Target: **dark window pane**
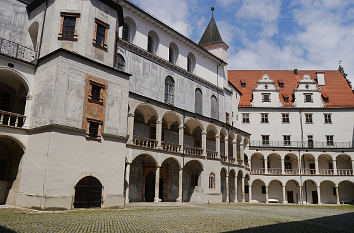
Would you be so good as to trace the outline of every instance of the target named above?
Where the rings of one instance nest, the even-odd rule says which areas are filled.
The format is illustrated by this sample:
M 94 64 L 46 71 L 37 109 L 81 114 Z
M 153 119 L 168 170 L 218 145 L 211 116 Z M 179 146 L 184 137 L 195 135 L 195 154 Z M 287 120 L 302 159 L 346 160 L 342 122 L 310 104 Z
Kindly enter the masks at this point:
M 100 99 L 101 87 L 97 85 L 92 85 L 91 95 L 91 99 L 94 100 L 99 101 Z
M 90 124 L 89 127 L 89 136 L 92 137 L 96 138 L 98 135 L 98 133 L 99 123 L 93 122 L 88 123 Z
M 200 89 L 196 89 L 195 94 L 195 113 L 202 114 L 202 91 Z
M 0 91 L 0 110 L 7 111 L 9 111 L 10 107 L 11 97 L 11 93 L 6 91 Z
M 96 40 L 96 44 L 103 47 L 104 46 L 105 38 L 105 33 L 106 29 L 103 25 L 97 24 Z
M 76 18 L 74 17 L 69 17 L 65 16 L 64 19 L 63 25 L 63 29 L 62 34 L 63 38 L 73 38 L 75 33 Z
M 123 29 L 122 35 L 122 39 L 128 42 L 129 42 L 129 26 L 126 24 L 124 24 Z

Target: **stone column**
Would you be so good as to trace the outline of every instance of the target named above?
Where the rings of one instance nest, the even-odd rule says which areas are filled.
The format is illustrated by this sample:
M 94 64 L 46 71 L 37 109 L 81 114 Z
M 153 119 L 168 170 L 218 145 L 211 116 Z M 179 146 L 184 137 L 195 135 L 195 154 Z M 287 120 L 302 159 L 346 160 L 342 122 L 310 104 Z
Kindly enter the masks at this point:
M 127 128 L 129 129 L 127 129 L 128 135 L 128 139 L 127 143 L 130 144 L 134 143 L 133 142 L 134 126 L 134 116 L 136 116 L 132 113 L 129 113 L 128 116 L 128 124 Z
M 203 156 L 206 156 L 207 155 L 206 148 L 206 137 L 207 133 L 208 132 L 204 131 L 202 133 L 202 142 Z
M 282 192 L 283 202 L 281 203 L 285 204 L 288 203 L 286 199 L 286 186 L 282 186 Z
M 180 151 L 184 152 L 183 151 L 184 141 L 184 126 L 180 126 L 179 129 L 179 144 L 181 148 L 180 147 Z
M 303 195 L 304 195 L 303 192 L 301 184 L 299 187 L 299 193 L 300 191 L 299 196 L 298 204 L 299 202 L 299 204 L 303 204 L 303 198 L 304 200 Z
M 219 134 L 217 135 L 216 136 L 216 151 L 218 155 L 219 158 L 220 156 L 220 134 Z
M 238 190 L 237 186 L 238 188 L 237 183 L 237 174 L 235 174 L 235 180 L 234 178 L 235 185 L 234 183 L 235 191 L 235 202 L 238 202 Z
M 281 174 L 284 175 L 285 173 L 285 167 L 284 160 L 282 157 L 281 162 Z
M 265 175 L 266 174 L 268 174 L 268 167 L 267 158 L 264 159 Z
M 252 199 L 252 187 L 250 184 L 248 187 L 248 192 L 249 190 L 248 194 L 249 192 L 249 203 L 251 203 Z
M 318 204 L 321 204 L 321 199 L 320 196 L 321 198 L 320 191 L 320 186 L 317 186 L 317 190 L 318 200 Z
M 336 188 L 336 201 L 337 205 L 340 205 L 339 191 L 339 187 L 338 186 L 334 187 Z
M 245 177 L 242 177 L 241 188 L 241 202 L 245 202 L 245 195 L 244 190 L 245 180 L 244 182 Z
M 236 135 L 232 143 L 233 145 L 232 149 L 233 147 L 233 157 L 235 158 L 236 164 L 237 162 L 237 146 Z
M 155 177 L 156 175 L 155 182 L 155 195 L 154 202 L 158 203 L 159 201 L 159 188 L 160 172 L 160 167 L 158 166 L 157 165 L 156 170 Z
M 318 158 L 315 158 L 315 174 L 318 175 L 319 173 L 319 167 L 318 164 L 319 166 Z
M 240 143 L 240 158 L 242 161 L 242 165 L 244 162 L 244 151 L 243 144 Z
M 28 128 L 31 120 L 31 117 L 32 97 L 31 95 L 27 95 L 26 98 L 26 102 L 25 107 L 24 114 L 26 117 L 26 119 L 23 126 L 26 128 Z
M 182 194 L 183 190 L 182 191 L 183 185 L 183 168 L 180 168 L 179 171 L 179 184 L 178 189 L 179 187 L 177 202 L 183 203 L 181 202 L 183 202 L 182 198 Z
M 352 160 L 352 172 L 354 171 L 354 160 Z M 353 174 L 354 173 L 352 173 L 352 174 Z
M 229 175 L 227 171 L 226 174 L 226 181 L 225 185 L 226 197 L 226 203 L 230 202 L 229 201 Z
M 265 186 L 266 190 L 266 203 L 268 203 L 269 195 L 268 190 L 268 186 Z
M 336 160 L 333 160 L 333 165 L 334 175 L 337 175 L 338 174 L 337 167 Z
M 228 149 L 228 140 L 229 140 L 227 136 L 225 139 L 225 155 L 228 159 L 229 156 Z
M 157 148 L 161 148 L 161 144 L 162 132 L 162 121 L 156 121 L 156 134 Z
M 129 202 L 129 192 L 130 176 L 130 163 L 126 163 L 125 177 L 126 185 L 127 183 L 125 194 L 125 203 L 128 204 Z

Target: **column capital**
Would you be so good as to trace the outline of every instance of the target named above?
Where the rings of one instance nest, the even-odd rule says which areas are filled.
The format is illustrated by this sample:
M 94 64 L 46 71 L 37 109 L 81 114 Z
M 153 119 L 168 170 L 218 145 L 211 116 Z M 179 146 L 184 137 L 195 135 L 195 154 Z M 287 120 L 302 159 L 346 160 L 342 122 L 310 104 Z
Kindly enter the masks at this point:
M 135 114 L 133 113 L 128 113 L 128 117 L 135 117 Z
M 185 129 L 184 128 L 183 124 L 182 126 L 179 126 L 179 130 Z
M 32 95 L 27 95 L 26 98 L 26 100 L 32 100 Z
M 156 123 L 157 124 L 162 124 L 162 121 L 161 120 L 157 120 Z
M 218 140 L 221 136 L 219 134 L 215 136 Z
M 207 135 L 207 132 L 206 131 L 202 131 L 201 134 L 203 135 Z

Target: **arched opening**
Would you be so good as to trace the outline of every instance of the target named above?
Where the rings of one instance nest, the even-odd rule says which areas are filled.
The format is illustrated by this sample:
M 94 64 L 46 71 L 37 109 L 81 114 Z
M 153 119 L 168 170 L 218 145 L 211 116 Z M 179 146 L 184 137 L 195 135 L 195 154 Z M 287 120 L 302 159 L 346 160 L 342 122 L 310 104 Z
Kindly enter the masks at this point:
M 298 162 L 298 157 L 294 154 L 286 154 L 284 158 L 284 171 L 286 175 L 297 175 L 299 173 Z
M 191 73 L 194 73 L 195 71 L 196 60 L 194 55 L 193 53 L 189 53 L 187 57 L 187 71 Z
M 229 161 L 233 163 L 234 161 L 235 163 L 233 148 L 233 144 L 235 136 L 233 132 L 229 132 L 228 141 L 228 153 Z
M 4 136 L 0 136 L 0 204 L 15 204 L 15 196 L 18 190 L 19 182 L 17 178 L 19 172 L 19 168 L 20 162 L 24 153 L 24 151 L 20 144 L 14 139 L 10 137 Z
M 350 181 L 343 181 L 338 184 L 339 193 L 339 199 L 341 204 L 354 204 L 354 183 Z
M 121 71 L 125 71 L 125 60 L 123 56 L 122 55 L 118 53 L 117 56 L 116 64 L 116 68 Z
M 244 186 L 245 200 L 246 202 L 250 202 L 251 201 L 250 194 L 251 196 L 250 191 L 251 191 L 250 188 L 250 178 L 249 174 L 246 174 L 244 178 Z
M 215 158 L 219 155 L 217 155 L 216 146 L 216 137 L 217 131 L 214 125 L 208 125 L 207 130 L 207 136 L 206 134 L 207 142 L 206 140 L 207 156 L 210 158 Z
M 181 145 L 179 145 L 179 133 L 180 121 L 178 117 L 175 113 L 171 112 L 168 112 L 164 114 L 162 122 L 162 146 L 164 150 L 178 152 L 180 151 Z
M 211 118 L 216 119 L 218 119 L 218 102 L 216 96 L 212 95 L 211 98 Z
M 242 189 L 245 187 L 242 187 L 242 179 L 243 175 L 242 171 L 239 171 L 237 175 L 237 187 L 236 185 L 237 191 L 237 200 L 238 202 L 242 202 Z
M 202 108 L 203 104 L 203 98 L 201 89 L 197 88 L 196 87 L 195 94 L 195 113 L 202 115 L 203 107 Z
M 28 29 L 29 34 L 31 39 L 32 45 L 34 50 L 36 50 L 37 46 L 38 33 L 39 29 L 39 23 L 36 21 L 32 23 Z
M 74 208 L 100 208 L 102 203 L 102 185 L 100 181 L 96 178 L 91 176 L 87 176 L 82 179 L 76 184 L 75 189 L 75 195 Z
M 300 201 L 300 190 L 299 183 L 297 181 L 293 180 L 289 180 L 286 184 L 286 199 L 287 203 L 299 203 Z
M 175 44 L 177 43 L 171 42 L 169 46 L 169 62 L 175 64 L 176 64 L 178 59 L 179 54 L 179 50 L 177 45 Z
M 24 80 L 19 75 L 12 71 L 7 69 L 0 69 L 0 117 L 2 120 L 1 124 L 9 126 L 17 127 L 21 127 L 24 125 L 25 117 L 24 115 L 26 102 L 26 98 L 28 94 L 28 88 Z
M 236 140 L 236 144 L 237 160 L 238 162 L 242 161 L 241 147 L 242 141 L 242 136 L 239 134 L 237 134 Z
M 319 196 L 317 190 L 317 183 L 312 180 L 306 180 L 303 185 L 303 195 L 305 203 L 310 204 L 318 204 L 319 202 Z
M 129 202 L 153 202 L 155 195 L 155 189 L 156 169 L 157 165 L 156 161 L 153 157 L 149 155 L 144 154 L 140 155 L 134 159 L 130 167 L 129 186 Z
M 220 131 L 220 157 L 223 158 L 226 156 L 225 153 L 225 139 L 227 134 L 225 129 L 222 128 Z
M 335 185 L 336 184 L 331 181 L 329 181 L 328 180 L 320 183 L 320 194 L 321 192 L 320 199 L 322 204 L 336 204 L 337 202 L 337 193 Z
M 201 201 L 203 193 L 202 195 L 203 190 L 201 184 L 201 178 L 203 170 L 203 166 L 200 162 L 196 160 L 192 160 L 185 164 L 184 168 L 183 169 L 183 198 L 184 202 L 196 202 Z
M 264 164 L 264 156 L 260 153 L 254 153 L 251 157 L 251 168 L 252 174 L 263 174 L 265 173 Z
M 268 173 L 274 175 L 280 175 L 282 171 L 281 164 L 281 158 L 279 154 L 271 153 L 273 154 L 268 155 L 267 162 L 268 169 Z
M 158 116 L 156 112 L 151 106 L 147 105 L 141 105 L 135 110 L 134 115 L 134 122 L 133 143 L 138 146 L 153 148 L 157 147 L 156 134 L 156 122 L 158 118 Z
M 234 169 L 231 169 L 231 170 L 229 174 L 229 201 L 231 202 L 235 202 L 236 200 L 236 189 L 235 184 L 236 174 Z
M 249 162 L 248 155 L 246 154 L 244 154 L 244 164 L 246 168 L 249 168 Z
M 165 103 L 168 104 L 172 105 L 174 104 L 174 100 L 175 84 L 174 80 L 171 76 L 167 76 L 165 80 Z
M 265 183 L 261 180 L 258 179 L 252 182 L 252 200 L 249 201 L 253 201 L 261 203 L 266 203 L 266 188 Z
M 160 170 L 159 193 L 159 198 L 164 202 L 174 202 L 176 201 L 178 197 L 179 185 L 179 170 L 180 166 L 177 160 L 176 160 L 172 158 L 168 158 L 163 162 L 161 167 Z
M 316 170 L 315 159 L 313 155 L 311 154 L 305 154 L 303 155 L 302 156 L 302 160 L 301 158 L 302 164 L 302 173 L 306 175 L 312 175 L 316 174 Z
M 159 43 L 159 38 L 156 32 L 155 31 L 151 31 L 148 33 L 148 37 L 147 50 L 148 52 L 153 54 L 157 54 Z
M 193 119 L 189 119 L 185 124 L 184 131 L 184 151 L 186 154 L 195 155 L 200 155 L 203 153 L 202 144 L 202 126 L 198 120 Z
M 225 168 L 222 168 L 220 174 L 220 188 L 222 200 L 222 202 L 226 202 L 227 198 L 226 185 L 226 174 L 227 172 Z
M 129 17 L 125 17 L 124 20 L 124 24 L 123 26 L 121 36 L 122 34 L 122 39 L 128 42 L 133 43 L 135 37 L 136 31 L 136 25 L 133 19 Z
M 216 177 L 214 172 L 212 172 L 211 174 L 210 172 L 209 179 L 209 189 L 215 189 L 216 187 Z
M 283 202 L 283 190 L 282 183 L 278 180 L 273 180 L 269 183 L 268 188 L 268 202 L 272 202 L 281 203 Z
M 333 160 L 331 156 L 327 154 L 323 154 L 318 157 L 319 174 L 320 173 L 322 175 L 332 175 L 334 174 L 333 165 Z
M 336 161 L 337 167 L 337 171 L 338 175 L 353 175 L 353 171 L 351 158 L 349 155 L 343 154 L 341 154 L 337 156 Z

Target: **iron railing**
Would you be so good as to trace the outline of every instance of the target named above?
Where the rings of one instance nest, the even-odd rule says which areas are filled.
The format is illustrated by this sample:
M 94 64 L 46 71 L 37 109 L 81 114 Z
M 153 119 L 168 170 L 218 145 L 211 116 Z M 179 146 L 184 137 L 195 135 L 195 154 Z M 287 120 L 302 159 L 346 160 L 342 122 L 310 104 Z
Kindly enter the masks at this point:
M 249 146 L 255 148 L 255 147 L 266 148 L 304 148 L 308 149 L 315 148 L 313 149 L 324 148 L 333 148 L 335 149 L 354 148 L 354 144 L 351 142 L 321 142 L 313 141 L 315 142 L 297 141 L 285 141 L 287 142 L 281 141 L 250 141 L 250 142 Z
M 19 60 L 31 63 L 35 63 L 36 59 L 37 52 L 36 51 L 32 49 L 14 42 L 3 38 L 0 38 L 0 54 L 2 54 Z

